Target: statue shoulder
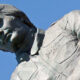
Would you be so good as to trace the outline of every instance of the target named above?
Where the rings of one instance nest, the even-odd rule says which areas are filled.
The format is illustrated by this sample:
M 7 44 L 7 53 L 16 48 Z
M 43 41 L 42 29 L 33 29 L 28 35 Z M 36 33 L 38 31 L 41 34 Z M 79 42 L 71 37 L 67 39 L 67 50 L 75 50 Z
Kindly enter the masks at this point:
M 34 63 L 34 61 L 33 63 L 30 59 L 28 62 L 26 61 L 20 63 L 16 68 L 11 77 L 11 80 L 26 80 L 24 79 L 29 80 L 32 75 L 37 71 L 37 67 Z

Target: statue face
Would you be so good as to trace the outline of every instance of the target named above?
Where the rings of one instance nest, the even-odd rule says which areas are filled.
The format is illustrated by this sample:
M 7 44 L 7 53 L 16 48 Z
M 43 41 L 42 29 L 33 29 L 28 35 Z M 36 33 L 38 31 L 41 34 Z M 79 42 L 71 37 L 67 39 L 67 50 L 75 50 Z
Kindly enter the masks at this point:
M 0 50 L 3 50 L 13 52 L 19 49 L 20 47 L 20 45 L 21 47 L 24 41 L 27 36 L 28 34 L 29 36 L 29 27 L 22 22 L 22 21 L 17 18 L 13 16 L 9 16 L 3 15 L 5 16 L 0 16 Z

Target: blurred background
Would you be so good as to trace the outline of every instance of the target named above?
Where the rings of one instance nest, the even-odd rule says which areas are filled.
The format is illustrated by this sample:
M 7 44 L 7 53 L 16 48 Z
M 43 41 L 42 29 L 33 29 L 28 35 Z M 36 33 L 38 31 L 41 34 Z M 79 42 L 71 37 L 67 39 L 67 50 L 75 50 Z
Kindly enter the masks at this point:
M 73 10 L 79 10 L 80 8 L 80 0 L 0 0 L 0 4 L 8 4 L 13 5 L 24 12 L 29 18 L 31 21 L 35 26 L 44 30 L 48 29 L 48 28 L 51 24 L 55 22 L 66 14 Z M 11 75 L 12 73 L 16 67 L 17 66 L 17 62 L 15 58 L 15 55 L 11 53 L 7 52 L 0 51 L 0 80 L 10 80 Z

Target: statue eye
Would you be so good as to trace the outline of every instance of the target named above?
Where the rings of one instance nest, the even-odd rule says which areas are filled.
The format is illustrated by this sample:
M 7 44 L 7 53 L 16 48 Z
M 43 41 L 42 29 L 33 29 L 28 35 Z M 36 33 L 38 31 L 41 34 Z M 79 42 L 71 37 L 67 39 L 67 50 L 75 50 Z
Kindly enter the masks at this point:
M 3 19 L 0 18 L 0 29 L 3 25 Z

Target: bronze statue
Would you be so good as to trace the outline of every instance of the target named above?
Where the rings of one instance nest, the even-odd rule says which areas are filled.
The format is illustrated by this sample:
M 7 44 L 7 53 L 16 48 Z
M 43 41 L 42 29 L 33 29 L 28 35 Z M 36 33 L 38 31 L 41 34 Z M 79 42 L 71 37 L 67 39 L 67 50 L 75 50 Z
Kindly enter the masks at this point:
M 12 6 L 8 5 L 5 5 L 1 4 L 0 7 L 0 24 L 1 22 L 0 29 L 0 38 L 1 36 L 0 41 L 0 45 L 1 45 L 0 49 L 2 50 L 16 53 L 16 56 L 20 57 L 18 56 L 22 55 L 22 53 L 26 52 L 29 56 L 30 54 L 31 48 L 33 44 L 35 37 L 34 39 L 35 35 L 37 37 L 38 34 L 39 36 L 38 31 L 40 32 L 41 31 L 37 29 L 29 20 L 25 14 L 21 11 Z M 43 35 L 44 31 L 43 30 L 41 36 L 43 40 L 44 33 Z M 42 44 L 40 43 L 41 44 L 36 44 L 36 47 L 40 46 Z M 37 51 L 36 52 L 37 54 Z

